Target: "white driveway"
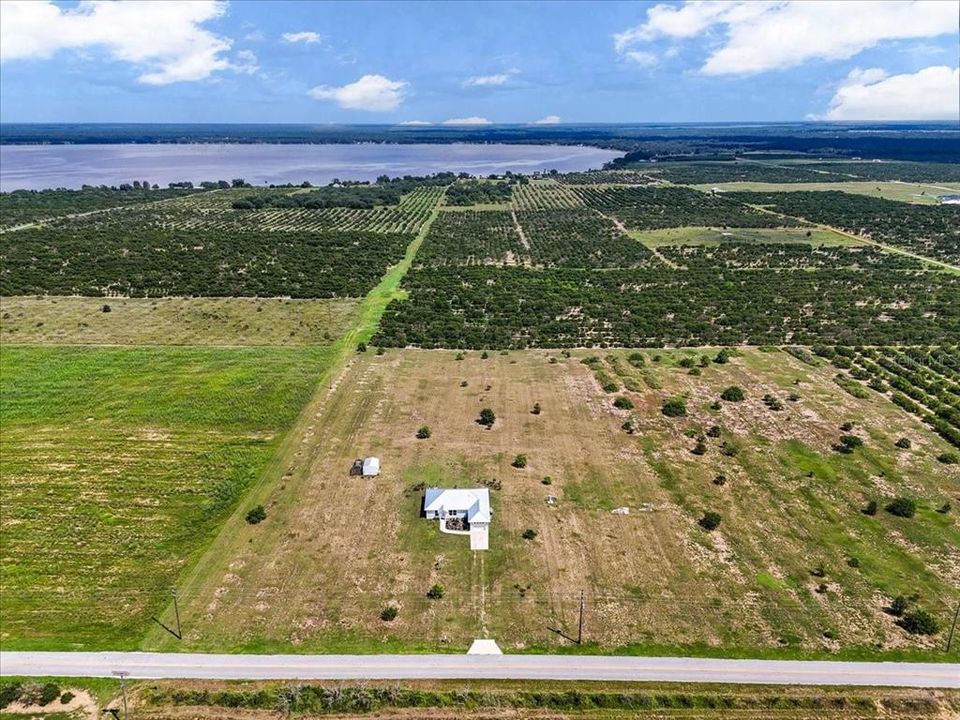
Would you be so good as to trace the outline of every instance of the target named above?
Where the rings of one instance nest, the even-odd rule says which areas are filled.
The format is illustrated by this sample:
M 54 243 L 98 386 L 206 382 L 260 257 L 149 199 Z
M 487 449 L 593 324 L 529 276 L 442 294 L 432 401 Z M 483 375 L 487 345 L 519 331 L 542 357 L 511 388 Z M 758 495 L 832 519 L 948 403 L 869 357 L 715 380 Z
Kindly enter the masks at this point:
M 470 533 L 470 544 L 471 550 L 488 550 L 489 544 L 489 527 L 485 525 L 481 527 L 471 526 Z

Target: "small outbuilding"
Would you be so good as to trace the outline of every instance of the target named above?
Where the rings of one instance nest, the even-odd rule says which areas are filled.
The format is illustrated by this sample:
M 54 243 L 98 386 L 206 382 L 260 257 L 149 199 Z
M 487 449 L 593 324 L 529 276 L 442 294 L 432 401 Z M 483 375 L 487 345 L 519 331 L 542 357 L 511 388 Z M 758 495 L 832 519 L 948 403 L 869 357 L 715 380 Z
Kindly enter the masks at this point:
M 378 457 L 371 456 L 364 458 L 362 465 L 362 476 L 367 477 L 378 476 L 380 473 L 380 461 Z

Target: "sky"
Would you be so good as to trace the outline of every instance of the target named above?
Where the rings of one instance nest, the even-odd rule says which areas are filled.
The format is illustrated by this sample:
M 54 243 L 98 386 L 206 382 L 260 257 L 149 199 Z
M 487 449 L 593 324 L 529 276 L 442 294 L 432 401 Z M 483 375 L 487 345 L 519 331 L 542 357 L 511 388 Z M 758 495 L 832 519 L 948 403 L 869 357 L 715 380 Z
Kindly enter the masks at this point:
M 467 2 L 321 2 L 272 0 L 100 1 L 0 0 L 0 122 L 151 122 L 386 123 L 472 125 L 507 123 L 951 120 L 960 123 L 960 0 L 770 0 L 714 2 Z

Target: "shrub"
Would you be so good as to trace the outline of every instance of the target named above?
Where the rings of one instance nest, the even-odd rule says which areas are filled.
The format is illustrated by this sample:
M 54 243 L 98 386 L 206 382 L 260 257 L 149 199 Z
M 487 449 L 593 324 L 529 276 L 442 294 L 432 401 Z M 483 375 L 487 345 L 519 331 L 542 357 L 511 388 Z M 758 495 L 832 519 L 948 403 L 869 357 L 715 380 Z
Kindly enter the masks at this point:
M 712 511 L 707 511 L 697 523 L 704 529 L 708 531 L 713 531 L 720 525 L 722 518 L 719 513 Z
M 483 408 L 480 413 L 478 423 L 486 427 L 492 427 L 495 422 L 496 416 L 493 410 L 489 408 Z
M 743 390 L 737 386 L 730 386 L 721 393 L 721 399 L 730 402 L 739 402 L 744 400 L 745 396 Z
M 528 540 L 534 540 L 537 536 L 537 531 L 531 528 L 528 528 L 523 531 L 521 535 L 523 539 Z
M 517 454 L 511 464 L 515 468 L 522 469 L 526 467 L 527 463 L 527 457 L 523 454 Z
M 464 360 L 465 356 L 466 355 L 462 352 L 458 352 L 455 357 L 455 360 L 460 361 Z
M 0 687 L 0 709 L 5 708 L 12 703 L 20 699 L 23 689 L 22 683 L 14 682 L 12 683 L 3 683 Z
M 848 432 L 852 430 L 855 424 L 851 421 L 845 421 L 840 427 L 841 431 Z
M 484 360 L 489 358 L 489 354 L 487 351 L 483 351 L 481 354 L 481 359 L 485 359 Z
M 898 623 L 906 631 L 911 634 L 918 635 L 933 635 L 939 633 L 939 626 L 935 618 L 929 613 L 922 609 L 917 609 L 905 615 Z
M 913 499 L 904 497 L 898 497 L 891 502 L 886 506 L 886 510 L 891 514 L 899 517 L 910 518 L 914 516 L 916 512 L 916 504 Z
M 382 609 L 379 616 L 382 621 L 389 622 L 393 620 L 397 617 L 398 613 L 398 609 L 394 606 L 390 605 Z
M 696 455 L 703 455 L 707 453 L 708 447 L 706 443 L 700 440 L 696 445 L 691 452 Z
M 421 426 L 416 433 L 416 437 L 419 439 L 427 439 L 431 437 L 431 431 L 429 426 Z
M 630 410 L 634 408 L 633 402 L 627 397 L 623 396 L 620 396 L 615 399 L 613 404 L 616 408 L 624 410 Z
M 730 351 L 726 349 L 722 349 L 715 357 L 713 361 L 718 364 L 724 364 L 728 363 L 731 355 Z
M 727 480 L 725 475 L 721 474 L 717 474 L 713 480 L 713 485 L 721 486 L 725 485 Z
M 661 410 L 662 414 L 668 417 L 681 417 L 686 416 L 687 412 L 685 401 L 681 398 L 672 398 L 665 401 Z
M 861 564 L 859 559 L 855 557 L 850 557 L 847 561 L 848 566 L 855 569 L 860 567 Z
M 844 435 L 840 437 L 840 444 L 845 447 L 851 450 L 859 448 L 863 446 L 863 440 L 857 436 L 851 435 Z
M 638 352 L 634 352 L 629 354 L 627 358 L 628 362 L 632 365 L 639 368 L 643 368 L 646 363 L 645 358 L 643 354 Z
M 864 515 L 872 516 L 876 515 L 878 508 L 878 503 L 874 500 L 870 500 L 867 504 L 862 511 Z
M 694 367 L 696 363 L 695 358 L 691 357 L 685 357 L 680 360 L 678 364 L 680 367 L 689 369 Z
M 719 401 L 715 401 L 708 407 L 712 410 L 715 411 L 719 411 L 722 407 L 721 403 Z
M 110 313 L 111 311 L 111 306 L 108 304 L 104 304 L 101 309 L 103 313 Z
M 950 465 L 954 465 L 960 463 L 960 454 L 953 452 L 944 452 L 937 457 L 937 459 L 940 463 Z
M 43 706 L 47 705 L 60 697 L 61 691 L 57 685 L 53 683 L 45 683 L 40 690 L 39 700 L 38 704 Z
M 359 342 L 357 346 L 356 351 L 359 353 L 365 353 L 367 350 L 367 346 L 365 342 Z
M 892 601 L 890 607 L 890 613 L 897 617 L 901 617 L 905 614 L 909 607 L 909 599 L 903 595 L 897 595 Z
M 255 525 L 266 519 L 267 515 L 263 505 L 258 505 L 249 510 L 245 517 L 247 524 Z
M 548 485 L 548 486 L 552 484 L 552 480 L 551 476 L 545 476 L 542 481 L 541 481 L 543 485 Z
M 75 695 L 71 692 L 68 691 L 63 693 L 60 697 L 60 702 L 65 705 L 70 703 L 74 699 Z
M 434 584 L 428 591 L 426 595 L 428 598 L 437 600 L 442 598 L 444 594 L 444 588 L 439 584 Z
M 739 444 L 733 441 L 724 441 L 721 446 L 720 449 L 721 454 L 727 457 L 735 457 L 739 453 L 741 449 Z
M 941 514 L 946 514 L 950 512 L 952 508 L 952 504 L 948 501 L 938 508 L 937 507 L 937 512 Z
M 633 434 L 637 431 L 638 427 L 635 417 L 628 417 L 622 424 L 620 428 L 629 434 Z
M 895 445 L 899 448 L 904 449 L 910 449 L 912 445 L 910 438 L 902 437 L 896 441 Z
M 539 402 L 536 402 L 533 407 L 531 411 L 532 414 L 537 415 L 541 414 L 541 406 Z
M 460 384 L 460 386 L 461 388 L 469 386 L 468 385 L 468 381 L 464 380 L 462 380 Z
M 709 428 L 706 432 L 706 436 L 713 438 L 719 438 L 721 435 L 721 428 L 716 425 Z

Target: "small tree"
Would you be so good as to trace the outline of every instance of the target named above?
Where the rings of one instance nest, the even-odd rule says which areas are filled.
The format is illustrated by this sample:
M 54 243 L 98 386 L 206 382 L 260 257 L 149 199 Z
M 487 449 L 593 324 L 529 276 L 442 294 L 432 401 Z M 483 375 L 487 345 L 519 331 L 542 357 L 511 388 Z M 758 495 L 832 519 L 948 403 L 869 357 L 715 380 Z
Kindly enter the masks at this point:
M 103 313 L 110 313 L 111 311 L 111 306 L 108 304 L 104 304 L 101 309 Z
M 721 524 L 722 517 L 719 513 L 712 511 L 707 511 L 697 523 L 704 529 L 708 531 L 713 531 Z
M 911 634 L 918 635 L 933 635 L 938 633 L 940 629 L 936 619 L 928 612 L 922 609 L 917 609 L 905 615 L 898 623 L 906 631 Z
M 713 484 L 718 486 L 722 486 L 726 484 L 727 480 L 726 476 L 723 474 L 719 474 L 714 477 Z
M 729 349 L 723 349 L 714 357 L 714 362 L 718 364 L 724 364 L 728 363 L 731 355 Z
M 872 516 L 876 515 L 878 508 L 878 503 L 874 500 L 870 500 L 867 504 L 862 511 L 865 515 Z
M 356 351 L 359 353 L 365 353 L 367 350 L 367 346 L 365 342 L 359 342 L 357 346 Z
M 665 401 L 661 410 L 662 414 L 668 417 L 681 417 L 686 416 L 687 412 L 685 401 L 681 398 L 672 398 Z
M 247 523 L 253 525 L 259 524 L 261 522 L 266 519 L 267 515 L 263 505 L 258 505 L 249 510 L 245 517 Z
M 537 531 L 531 528 L 527 528 L 522 533 L 522 538 L 526 540 L 534 540 L 537 536 Z
M 481 354 L 481 359 L 485 359 L 484 360 L 489 358 L 489 354 L 487 351 L 483 351 Z
M 897 448 L 904 449 L 911 449 L 912 443 L 910 439 L 905 437 L 901 437 L 903 438 L 898 439 L 895 444 Z
M 515 468 L 521 469 L 526 467 L 527 463 L 527 457 L 523 454 L 517 454 L 511 464 Z
M 707 453 L 708 448 L 707 444 L 703 441 L 699 441 L 692 450 L 691 452 L 696 455 L 703 455 Z
M 745 395 L 742 389 L 737 386 L 730 386 L 721 393 L 721 399 L 730 402 L 740 402 L 745 399 Z
M 536 402 L 533 407 L 531 411 L 532 414 L 537 415 L 541 414 L 541 406 L 539 402 Z
M 420 427 L 415 435 L 419 439 L 427 439 L 431 437 L 431 432 L 430 427 L 425 425 Z
M 426 594 L 427 597 L 431 599 L 437 600 L 442 598 L 444 594 L 444 588 L 439 584 L 434 584 L 428 591 Z
M 624 396 L 620 396 L 615 399 L 613 404 L 616 408 L 624 410 L 630 410 L 634 408 L 634 404 L 628 397 Z
M 953 452 L 944 452 L 937 457 L 937 459 L 940 463 L 950 465 L 954 465 L 960 463 L 960 454 Z
M 897 595 L 892 601 L 890 607 L 890 613 L 897 617 L 901 617 L 905 614 L 909 607 L 909 599 L 903 595 Z
M 913 499 L 905 497 L 898 497 L 891 502 L 886 506 L 886 510 L 891 514 L 899 517 L 908 518 L 912 518 L 916 512 L 916 503 Z
M 480 412 L 478 423 L 486 427 L 492 427 L 496 420 L 496 416 L 493 410 L 489 408 L 483 408 Z
M 381 610 L 380 614 L 380 618 L 382 621 L 389 622 L 393 620 L 397 617 L 398 613 L 398 609 L 394 606 L 391 605 L 386 607 Z

